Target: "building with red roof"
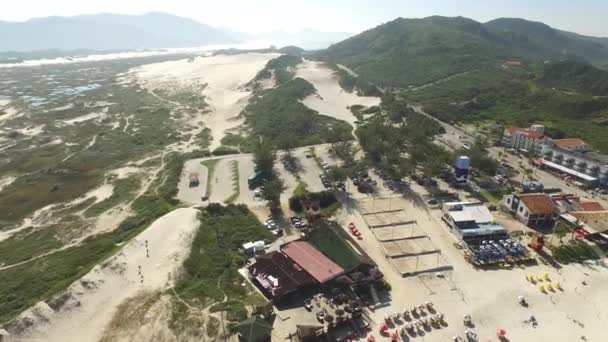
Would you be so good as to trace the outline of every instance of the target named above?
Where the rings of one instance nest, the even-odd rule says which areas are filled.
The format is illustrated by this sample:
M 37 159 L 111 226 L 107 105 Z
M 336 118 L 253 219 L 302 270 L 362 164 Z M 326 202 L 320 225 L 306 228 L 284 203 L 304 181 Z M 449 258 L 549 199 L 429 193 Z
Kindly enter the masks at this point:
M 327 257 L 318 250 L 312 246 L 309 242 L 301 240 L 296 240 L 281 246 L 281 251 L 315 279 L 318 283 L 323 284 L 344 274 L 345 270 Z
M 508 148 L 511 148 L 519 150 L 523 150 L 534 153 L 538 153 L 542 150 L 542 145 L 545 144 L 548 139 L 544 134 L 544 126 L 540 125 L 534 125 L 529 128 L 513 127 L 509 127 L 504 131 L 502 139 L 502 145 Z
M 562 149 L 568 150 L 570 151 L 585 152 L 589 150 L 587 143 L 581 139 L 577 138 L 567 138 L 563 139 L 553 139 L 552 142 L 554 145 Z
M 530 227 L 553 227 L 560 214 L 560 210 L 549 195 L 543 193 L 521 194 L 515 194 L 507 195 L 503 198 L 503 206 L 509 210 L 522 222 Z
M 275 251 L 256 257 L 256 263 L 248 268 L 249 272 L 253 279 L 261 288 L 265 294 L 271 298 L 277 299 L 304 287 L 316 284 L 316 280 L 283 253 Z

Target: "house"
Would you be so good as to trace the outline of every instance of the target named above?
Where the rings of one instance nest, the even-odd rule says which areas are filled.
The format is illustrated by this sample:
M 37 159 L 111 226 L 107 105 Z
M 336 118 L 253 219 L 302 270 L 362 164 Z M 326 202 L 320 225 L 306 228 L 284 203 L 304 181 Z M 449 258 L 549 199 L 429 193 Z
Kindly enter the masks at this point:
M 543 193 L 515 194 L 505 195 L 503 199 L 503 206 L 516 216 L 518 220 L 530 227 L 553 227 L 553 226 L 559 217 L 560 211 L 549 195 Z
M 501 142 L 504 147 L 529 152 L 536 154 L 540 154 L 543 145 L 547 142 L 548 138 L 544 134 L 544 126 L 540 125 L 534 125 L 529 128 L 513 127 L 506 128 L 503 134 L 502 140 Z

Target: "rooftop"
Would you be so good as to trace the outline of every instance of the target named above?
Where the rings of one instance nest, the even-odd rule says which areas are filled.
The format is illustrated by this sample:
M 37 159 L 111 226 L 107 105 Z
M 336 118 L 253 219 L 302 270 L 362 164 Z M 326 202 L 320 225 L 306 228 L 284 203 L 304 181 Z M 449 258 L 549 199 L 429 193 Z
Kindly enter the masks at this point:
M 507 130 L 510 134 L 520 133 L 524 134 L 533 139 L 542 139 L 544 136 L 544 134 L 536 131 L 531 130 L 526 128 L 516 127 L 511 127 L 507 128 Z
M 586 181 L 592 182 L 597 181 L 597 178 L 588 175 L 572 169 L 556 163 L 543 159 L 542 164 L 552 168 L 566 173 Z
M 303 286 L 315 283 L 315 280 L 305 271 L 284 254 L 276 251 L 264 255 L 257 258 L 255 264 L 249 267 L 249 271 L 256 279 L 260 285 L 276 298 L 280 297 Z
M 578 146 L 587 145 L 587 143 L 581 139 L 577 138 L 567 138 L 563 139 L 555 139 L 551 141 L 557 146 L 561 148 L 568 149 Z
M 281 251 L 307 272 L 320 283 L 324 283 L 344 273 L 344 269 L 335 263 L 316 249 L 308 242 L 301 240 L 297 240 L 286 244 L 281 247 Z
M 578 202 L 577 204 L 579 208 L 583 211 L 602 211 L 606 209 L 599 202 L 595 201 L 587 201 L 585 202 Z
M 491 223 L 495 221 L 494 217 L 488 209 L 483 203 L 477 202 L 478 203 L 470 202 L 450 202 L 444 204 L 444 208 L 447 208 L 449 214 L 452 218 L 455 223 L 462 222 L 474 222 L 478 224 Z
M 591 233 L 602 233 L 608 231 L 608 211 L 605 210 L 601 211 L 593 211 L 571 212 L 570 214 L 579 220 L 586 224 L 585 230 L 587 230 Z
M 516 195 L 526 206 L 529 210 L 531 214 L 555 214 L 559 213 L 559 208 L 555 204 L 549 195 L 542 193 L 537 193 L 533 194 L 522 194 Z

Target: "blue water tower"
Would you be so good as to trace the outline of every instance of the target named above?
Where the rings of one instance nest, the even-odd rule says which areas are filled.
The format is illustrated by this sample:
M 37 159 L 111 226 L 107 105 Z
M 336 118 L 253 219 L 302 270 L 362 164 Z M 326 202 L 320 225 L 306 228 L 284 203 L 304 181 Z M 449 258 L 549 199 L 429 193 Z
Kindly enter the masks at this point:
M 470 166 L 470 158 L 466 156 L 459 156 L 456 160 L 454 174 L 456 183 L 460 184 L 464 184 L 468 181 Z

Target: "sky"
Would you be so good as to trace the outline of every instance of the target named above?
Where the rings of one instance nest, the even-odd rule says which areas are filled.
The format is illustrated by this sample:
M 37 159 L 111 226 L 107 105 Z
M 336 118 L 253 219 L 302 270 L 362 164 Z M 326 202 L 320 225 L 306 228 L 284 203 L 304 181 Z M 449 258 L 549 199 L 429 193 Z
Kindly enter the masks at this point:
M 57 15 L 66 16 L 104 12 L 127 14 L 141 14 L 153 11 L 165 12 L 193 19 L 214 26 L 237 31 L 255 33 L 266 32 L 274 30 L 293 31 L 309 28 L 327 32 L 344 32 L 357 33 L 398 17 L 415 18 L 433 15 L 456 16 L 465 16 L 482 22 L 501 17 L 517 17 L 544 22 L 553 27 L 588 35 L 608 37 L 608 0 L 509 0 L 505 1 L 487 0 L 425 0 L 421 1 L 401 0 L 304 0 L 293 1 L 287 0 L 160 0 L 19 0 L 12 1 L 0 11 L 0 20 L 9 21 L 24 21 L 31 18 Z

